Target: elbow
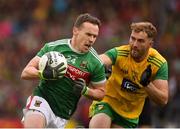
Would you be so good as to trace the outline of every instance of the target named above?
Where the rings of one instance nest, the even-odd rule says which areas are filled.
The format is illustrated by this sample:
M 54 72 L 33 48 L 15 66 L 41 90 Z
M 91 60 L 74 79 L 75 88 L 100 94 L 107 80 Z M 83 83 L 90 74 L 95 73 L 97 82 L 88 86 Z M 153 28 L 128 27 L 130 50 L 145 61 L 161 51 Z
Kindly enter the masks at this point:
M 163 106 L 167 105 L 169 98 L 169 94 L 168 93 L 164 96 L 163 100 L 163 104 L 162 102 Z
M 161 97 L 163 96 L 160 97 L 162 98 L 155 98 L 157 99 L 153 98 L 151 99 L 153 100 L 155 104 L 160 105 L 158 106 L 163 107 L 167 105 L 168 101 L 168 95 L 166 96 Z
M 26 72 L 24 70 L 21 74 L 21 79 L 26 80 L 27 80 Z
M 162 101 L 160 104 L 162 107 L 167 105 L 168 101 Z
M 168 101 L 168 96 L 165 96 L 160 102 L 160 104 L 163 108 L 163 106 L 167 105 Z
M 167 105 L 169 99 L 168 95 L 167 97 L 165 97 L 163 104 L 163 105 Z
M 26 79 L 26 78 L 22 72 L 21 77 L 21 79 Z

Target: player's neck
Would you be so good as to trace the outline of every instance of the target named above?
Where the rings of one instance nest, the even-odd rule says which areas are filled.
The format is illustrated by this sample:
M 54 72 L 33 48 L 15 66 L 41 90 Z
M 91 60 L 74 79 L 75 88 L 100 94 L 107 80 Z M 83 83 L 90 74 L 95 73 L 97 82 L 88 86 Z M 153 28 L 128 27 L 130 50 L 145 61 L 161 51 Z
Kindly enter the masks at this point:
M 78 47 L 75 42 L 75 39 L 73 37 L 70 41 L 70 45 L 72 50 L 78 53 L 82 54 L 81 50 L 80 52 L 78 48 Z
M 142 58 L 134 58 L 132 57 L 135 62 L 139 63 L 146 59 L 148 57 L 148 53 L 147 53 L 142 56 L 140 57 Z

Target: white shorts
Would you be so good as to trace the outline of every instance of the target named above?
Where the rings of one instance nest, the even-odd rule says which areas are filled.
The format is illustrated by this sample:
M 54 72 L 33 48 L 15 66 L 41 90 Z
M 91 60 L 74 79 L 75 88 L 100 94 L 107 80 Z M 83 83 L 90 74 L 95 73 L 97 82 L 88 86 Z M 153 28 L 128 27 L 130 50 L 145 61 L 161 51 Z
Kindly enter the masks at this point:
M 27 100 L 26 106 L 27 107 L 23 109 L 23 112 L 24 116 L 26 115 L 28 111 L 32 111 L 33 110 L 38 111 L 42 113 L 43 116 L 44 114 L 46 121 L 46 127 L 49 128 L 64 128 L 67 122 L 67 120 L 59 117 L 54 114 L 46 100 L 44 98 L 37 96 L 29 96 Z M 24 117 L 23 118 L 24 120 Z

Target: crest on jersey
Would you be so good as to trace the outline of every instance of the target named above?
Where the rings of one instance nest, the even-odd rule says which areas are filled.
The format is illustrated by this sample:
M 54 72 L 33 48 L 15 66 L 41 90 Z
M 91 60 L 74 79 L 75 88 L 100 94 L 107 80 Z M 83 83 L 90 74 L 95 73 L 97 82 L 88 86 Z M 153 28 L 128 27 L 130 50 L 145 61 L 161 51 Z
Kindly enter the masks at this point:
M 102 110 L 104 107 L 104 105 L 98 105 L 98 110 Z
M 88 63 L 87 61 L 82 61 L 80 65 L 81 68 L 86 68 Z
M 40 107 L 40 105 L 42 102 L 38 100 L 36 100 L 34 106 L 36 107 Z

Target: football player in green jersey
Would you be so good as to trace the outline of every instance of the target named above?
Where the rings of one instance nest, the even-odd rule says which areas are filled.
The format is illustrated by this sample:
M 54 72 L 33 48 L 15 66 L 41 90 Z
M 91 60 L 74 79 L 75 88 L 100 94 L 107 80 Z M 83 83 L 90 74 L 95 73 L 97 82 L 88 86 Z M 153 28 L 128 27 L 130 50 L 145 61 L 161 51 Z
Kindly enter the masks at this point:
M 148 97 L 156 103 L 160 105 L 165 105 L 168 101 L 168 66 L 167 62 L 164 57 L 160 55 L 158 51 L 151 47 L 157 32 L 155 27 L 149 22 L 139 22 L 137 23 L 131 23 L 131 29 L 132 29 L 128 45 L 123 45 L 109 50 L 104 54 L 100 55 L 101 58 L 105 65 L 109 66 L 112 65 L 112 73 L 108 80 L 106 84 L 106 92 L 105 96 L 101 102 L 93 103 L 90 109 L 93 116 L 90 122 L 90 128 L 108 128 L 112 127 L 121 128 L 133 128 L 137 127 L 140 115 L 142 111 L 146 97 Z
M 24 115 L 23 119 L 24 127 L 27 128 L 63 128 L 74 112 L 77 106 L 80 97 L 83 95 L 89 98 L 97 100 L 101 100 L 105 95 L 104 88 L 106 80 L 104 66 L 95 50 L 91 47 L 94 44 L 99 32 L 100 20 L 93 16 L 89 14 L 85 13 L 80 15 L 77 19 L 74 24 L 73 31 L 73 35 L 71 39 L 64 39 L 51 42 L 45 44 L 33 59 L 31 59 L 22 72 L 21 78 L 27 80 L 40 79 L 40 83 L 34 90 L 32 95 L 28 98 L 26 107 L 23 111 Z M 41 56 L 50 51 L 57 51 L 63 54 L 67 60 L 68 66 L 67 71 L 65 75 L 61 77 L 61 73 L 64 69 L 64 67 L 58 66 L 58 70 L 54 69 L 53 70 L 47 66 L 42 72 L 38 68 L 38 64 Z

